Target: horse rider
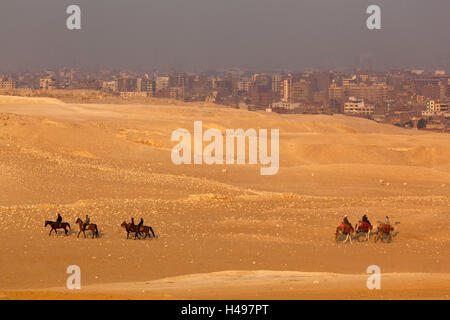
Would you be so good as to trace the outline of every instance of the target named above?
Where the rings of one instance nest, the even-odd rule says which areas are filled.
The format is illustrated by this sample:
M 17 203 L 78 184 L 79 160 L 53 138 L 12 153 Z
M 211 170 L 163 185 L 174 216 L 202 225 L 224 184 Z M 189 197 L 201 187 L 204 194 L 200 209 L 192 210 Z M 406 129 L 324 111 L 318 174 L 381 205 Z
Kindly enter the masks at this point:
M 132 217 L 131 220 L 130 227 L 133 228 L 136 226 L 134 221 L 134 217 Z
M 56 222 L 58 226 L 60 226 L 62 222 L 62 217 L 59 212 L 57 218 Z
M 139 235 L 140 233 L 140 228 L 143 226 L 144 222 L 143 218 L 141 217 L 140 221 L 137 227 L 137 231 Z
M 87 229 L 86 228 L 90 223 L 90 219 L 88 215 L 86 215 L 86 219 L 83 225 L 83 230 Z

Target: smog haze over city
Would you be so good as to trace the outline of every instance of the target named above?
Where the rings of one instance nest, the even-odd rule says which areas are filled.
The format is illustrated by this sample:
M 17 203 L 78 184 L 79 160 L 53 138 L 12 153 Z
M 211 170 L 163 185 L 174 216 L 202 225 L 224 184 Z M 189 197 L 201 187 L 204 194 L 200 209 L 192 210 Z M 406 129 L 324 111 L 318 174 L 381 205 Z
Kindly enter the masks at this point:
M 308 69 L 321 70 L 347 70 L 363 66 L 378 70 L 393 68 L 450 68 L 449 20 L 450 4 L 448 0 L 418 0 L 376 1 L 382 8 L 382 29 L 374 32 L 366 28 L 366 8 L 373 2 L 366 0 L 226 0 L 154 0 L 150 1 L 134 0 L 59 1 L 51 0 L 3 0 L 0 4 L 0 39 L 2 46 L 0 53 L 0 70 L 11 71 L 33 70 L 45 68 L 70 67 L 86 69 L 129 69 L 162 70 L 176 69 L 185 71 L 218 70 L 235 67 L 255 71 L 287 71 Z M 65 8 L 71 4 L 78 4 L 82 10 L 82 29 L 72 33 L 65 28 Z

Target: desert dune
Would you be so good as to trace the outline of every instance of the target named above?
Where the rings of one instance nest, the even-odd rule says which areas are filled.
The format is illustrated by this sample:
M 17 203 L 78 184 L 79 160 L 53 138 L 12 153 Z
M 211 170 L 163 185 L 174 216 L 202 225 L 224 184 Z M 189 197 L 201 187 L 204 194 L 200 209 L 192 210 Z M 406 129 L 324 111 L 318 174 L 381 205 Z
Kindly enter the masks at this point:
M 48 98 L 24 98 L 0 96 L 0 299 L 79 298 L 200 299 L 308 299 L 405 299 L 448 299 L 450 294 L 450 135 L 398 128 L 364 119 L 335 115 L 283 115 L 261 112 L 251 112 L 204 104 L 171 105 L 71 104 Z M 169 155 L 175 143 L 169 139 L 174 129 L 185 128 L 192 131 L 194 120 L 202 120 L 205 128 L 280 129 L 280 170 L 275 176 L 260 176 L 260 165 L 174 165 Z M 351 244 L 336 244 L 333 233 L 345 213 L 354 224 L 366 211 L 373 224 L 387 215 L 399 223 L 399 234 L 392 243 L 355 242 Z M 120 223 L 141 218 L 155 229 L 158 238 L 149 240 L 127 240 Z M 100 238 L 77 238 L 76 219 L 87 214 L 99 226 Z M 50 229 L 44 227 L 44 220 L 55 220 L 58 212 L 71 224 L 72 233 L 48 236 Z M 65 289 L 68 265 L 79 265 L 82 273 L 82 290 L 75 292 Z M 382 290 L 368 290 L 366 268 L 377 264 L 382 270 Z

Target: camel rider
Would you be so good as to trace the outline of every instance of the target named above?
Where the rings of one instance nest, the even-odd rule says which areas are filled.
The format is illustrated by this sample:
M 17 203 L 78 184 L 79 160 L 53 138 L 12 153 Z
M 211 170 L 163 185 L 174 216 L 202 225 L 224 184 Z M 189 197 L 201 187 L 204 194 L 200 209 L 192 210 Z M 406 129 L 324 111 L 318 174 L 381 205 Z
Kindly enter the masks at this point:
M 345 215 L 342 223 L 345 225 L 350 226 L 351 226 L 351 224 L 348 219 L 348 215 Z
M 386 216 L 385 220 L 384 224 L 385 222 L 385 224 L 390 226 L 390 221 L 388 216 Z
M 369 221 L 367 216 L 365 213 L 362 218 L 362 222 L 364 222 L 370 225 L 371 226 L 372 226 L 370 221 Z
M 137 231 L 140 235 L 140 229 L 143 225 L 144 221 L 142 217 L 141 217 L 140 221 L 137 227 Z
M 57 218 L 56 222 L 58 226 L 60 226 L 62 222 L 62 217 L 59 212 Z
M 90 219 L 88 215 L 86 215 L 86 219 L 83 226 L 83 230 L 86 230 L 86 228 L 90 223 Z

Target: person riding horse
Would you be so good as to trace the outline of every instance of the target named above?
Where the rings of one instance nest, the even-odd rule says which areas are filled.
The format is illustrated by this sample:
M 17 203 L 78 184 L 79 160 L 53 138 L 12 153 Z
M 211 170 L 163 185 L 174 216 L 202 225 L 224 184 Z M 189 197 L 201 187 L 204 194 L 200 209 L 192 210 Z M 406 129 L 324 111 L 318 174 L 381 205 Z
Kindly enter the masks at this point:
M 86 215 L 86 217 L 85 221 L 83 225 L 83 230 L 86 230 L 86 228 L 90 223 L 90 219 L 88 215 Z
M 144 222 L 143 218 L 141 217 L 140 221 L 137 227 L 137 229 L 136 229 L 138 234 L 141 235 L 140 230 L 141 227 L 143 226 Z
M 58 213 L 56 221 L 58 227 L 61 226 L 62 220 L 63 220 L 61 215 L 59 214 L 61 213 Z

